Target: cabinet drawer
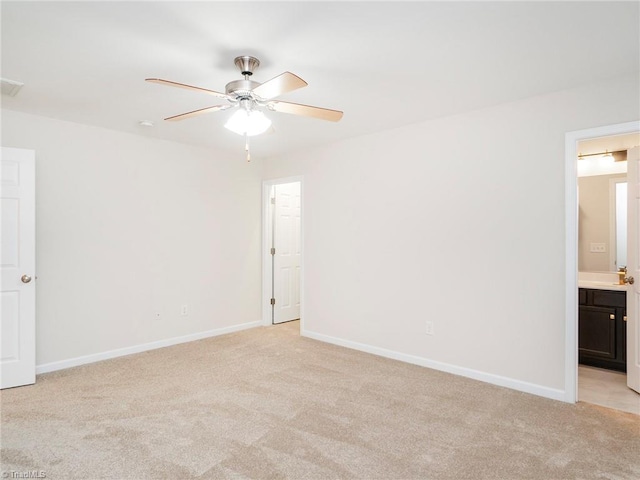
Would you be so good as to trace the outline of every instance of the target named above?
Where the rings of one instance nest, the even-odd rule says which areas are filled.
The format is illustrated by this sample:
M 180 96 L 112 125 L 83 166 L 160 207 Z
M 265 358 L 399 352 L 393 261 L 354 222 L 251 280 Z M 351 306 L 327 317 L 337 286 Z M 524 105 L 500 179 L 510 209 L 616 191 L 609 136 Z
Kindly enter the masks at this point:
M 626 292 L 611 291 L 603 290 L 592 290 L 592 301 L 594 306 L 600 306 L 615 307 L 626 308 Z

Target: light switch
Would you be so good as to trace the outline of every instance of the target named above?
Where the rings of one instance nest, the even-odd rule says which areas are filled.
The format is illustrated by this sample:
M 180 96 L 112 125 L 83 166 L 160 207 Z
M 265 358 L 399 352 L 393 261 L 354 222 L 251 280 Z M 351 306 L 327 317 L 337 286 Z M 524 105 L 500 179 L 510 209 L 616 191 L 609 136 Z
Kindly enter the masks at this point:
M 590 252 L 593 253 L 606 253 L 606 243 L 591 243 L 590 246 Z

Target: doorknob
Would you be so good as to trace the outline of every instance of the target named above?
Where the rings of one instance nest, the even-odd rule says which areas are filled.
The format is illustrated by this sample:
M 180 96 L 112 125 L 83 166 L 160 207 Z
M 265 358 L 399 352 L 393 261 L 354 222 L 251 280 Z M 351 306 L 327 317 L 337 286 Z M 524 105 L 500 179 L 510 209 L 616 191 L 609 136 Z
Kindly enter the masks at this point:
M 25 274 L 21 277 L 21 281 L 26 284 L 27 282 L 28 284 L 31 280 L 31 278 L 30 276 Z
M 628 276 L 630 277 L 625 277 L 624 281 L 629 284 L 632 285 L 634 284 L 634 280 L 635 281 L 633 276 Z

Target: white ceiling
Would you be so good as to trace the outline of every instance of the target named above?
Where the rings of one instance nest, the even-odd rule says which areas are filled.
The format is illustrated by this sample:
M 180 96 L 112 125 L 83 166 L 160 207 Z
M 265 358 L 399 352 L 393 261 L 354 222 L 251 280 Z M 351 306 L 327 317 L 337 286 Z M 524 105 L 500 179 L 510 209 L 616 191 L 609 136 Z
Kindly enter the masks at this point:
M 2 97 L 3 108 L 234 152 L 243 154 L 243 139 L 221 127 L 231 112 L 219 112 L 178 122 L 162 122 L 164 117 L 220 103 L 210 96 L 143 82 L 146 77 L 158 77 L 221 91 L 227 82 L 241 78 L 232 61 L 236 55 L 258 56 L 262 64 L 251 79 L 263 82 L 287 70 L 305 79 L 310 86 L 280 97 L 284 100 L 343 110 L 346 115 L 337 123 L 270 112 L 276 132 L 253 138 L 252 156 L 272 156 L 359 135 L 568 88 L 640 70 L 640 16 L 638 2 L 502 2 L 492 3 L 480 2 L 256 2 L 2 2 L 2 77 L 26 83 L 16 98 Z M 140 120 L 153 120 L 157 125 L 151 129 L 138 126 Z

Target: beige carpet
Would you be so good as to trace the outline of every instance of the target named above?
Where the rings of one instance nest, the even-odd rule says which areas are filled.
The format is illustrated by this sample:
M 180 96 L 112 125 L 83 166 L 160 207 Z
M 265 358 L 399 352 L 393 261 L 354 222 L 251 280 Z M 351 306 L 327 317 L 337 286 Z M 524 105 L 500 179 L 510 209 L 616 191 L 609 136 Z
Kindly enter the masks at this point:
M 36 385 L 2 391 L 2 471 L 7 479 L 26 472 L 44 472 L 47 479 L 186 479 L 190 478 L 241 479 L 546 479 L 640 479 L 640 416 L 584 404 L 570 405 L 298 337 L 298 322 L 266 328 L 260 328 L 39 376 Z

